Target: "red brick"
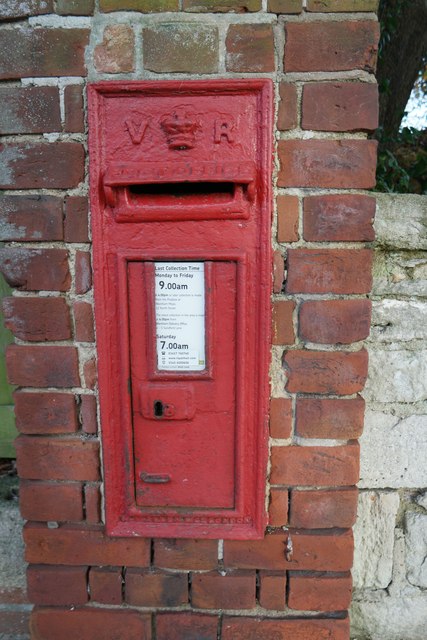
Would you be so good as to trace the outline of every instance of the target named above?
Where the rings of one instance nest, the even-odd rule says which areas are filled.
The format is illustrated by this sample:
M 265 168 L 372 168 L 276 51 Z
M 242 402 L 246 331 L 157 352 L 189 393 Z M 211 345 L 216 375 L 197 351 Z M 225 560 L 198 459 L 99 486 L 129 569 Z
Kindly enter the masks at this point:
M 94 333 L 94 321 L 92 307 L 90 303 L 82 301 L 78 301 L 73 304 L 73 308 L 75 323 L 75 340 L 83 342 L 93 342 L 95 338 Z
M 100 0 L 100 7 L 101 11 L 106 12 L 125 10 L 133 10 L 147 13 L 169 11 L 178 11 L 179 7 L 179 0 Z
M 185 573 L 169 573 L 157 570 L 149 570 L 145 571 L 130 568 L 126 571 L 125 584 L 125 600 L 128 604 L 136 606 L 157 607 L 169 607 L 185 605 L 188 603 L 188 575 Z
M 376 202 L 374 198 L 364 195 L 346 194 L 344 195 L 333 195 L 315 196 L 304 198 L 303 209 L 304 230 L 303 234 L 305 240 L 317 242 L 352 241 L 373 241 L 375 237 L 373 226 L 375 214 Z
M 302 187 L 335 188 L 339 189 L 356 188 L 365 189 L 374 187 L 376 183 L 377 144 L 376 140 L 316 140 L 312 139 L 306 140 L 291 139 L 278 141 L 278 151 L 280 166 L 277 183 L 279 187 Z
M 89 30 L 85 29 L 41 28 L 32 28 L 25 25 L 10 29 L 3 29 L 0 33 L 0 79 L 18 79 L 23 77 L 64 76 L 85 76 L 84 53 L 89 41 Z
M 235 571 L 223 575 L 219 572 L 199 573 L 192 575 L 192 587 L 191 594 L 192 606 L 196 608 L 207 609 L 252 609 L 256 603 L 256 576 L 255 572 L 241 571 Z
M 307 7 L 307 11 L 324 12 L 355 12 L 359 11 L 368 12 L 368 11 L 377 12 L 379 0 L 308 0 Z
M 135 35 L 131 26 L 124 24 L 114 24 L 105 26 L 102 42 L 95 47 L 94 54 L 94 64 L 97 71 L 104 73 L 124 73 L 134 71 L 135 59 L 134 55 L 135 41 Z
M 282 131 L 293 129 L 298 126 L 298 115 L 297 106 L 298 100 L 297 89 L 295 85 L 290 83 L 281 82 L 279 86 L 279 93 L 280 97 L 277 120 L 277 128 Z
M 70 196 L 65 199 L 64 210 L 65 217 L 64 222 L 64 238 L 66 242 L 71 242 L 84 243 L 89 241 L 88 226 L 88 202 L 87 197 L 79 196 Z
M 179 72 L 186 73 L 217 73 L 219 61 L 218 42 L 218 31 L 216 26 L 209 24 L 203 24 L 199 21 L 192 23 L 161 23 L 155 26 L 143 29 L 143 57 L 145 69 L 159 73 L 168 72 L 175 73 Z
M 280 447 L 276 446 L 272 447 L 271 462 L 272 467 L 270 480 L 272 484 L 282 484 L 288 486 L 349 486 L 357 483 L 359 479 L 359 446 L 354 442 L 353 444 L 329 447 L 311 446 L 290 446 Z
M 92 15 L 94 10 L 94 0 L 56 0 L 56 13 L 63 15 L 83 15 L 85 16 Z
M 276 488 L 272 487 L 270 491 L 269 518 L 268 522 L 271 527 L 281 527 L 287 524 L 288 520 L 288 514 L 289 500 L 288 491 L 281 487 Z
M 284 66 L 285 72 L 324 71 L 343 71 L 357 69 L 373 72 L 376 67 L 379 33 L 379 26 L 376 21 L 311 22 L 300 23 L 288 22 L 285 27 L 285 45 Z
M 0 269 L 10 286 L 23 290 L 42 290 L 67 291 L 70 286 L 70 275 L 68 265 L 68 252 L 61 249 L 27 249 L 21 248 L 3 248 L 0 255 Z
M 64 298 L 55 297 L 23 298 L 13 297 L 3 298 L 3 310 L 5 321 L 5 326 L 10 329 L 15 336 L 23 340 L 32 341 L 44 341 L 67 340 L 71 338 L 71 327 L 69 310 Z
M 305 398 L 298 398 L 296 408 L 296 430 L 299 436 L 322 439 L 327 438 L 348 440 L 359 438 L 363 430 L 365 401 L 360 395 L 353 399 Z
M 201 540 L 179 539 L 156 539 L 154 542 L 154 566 L 165 568 L 187 570 L 207 570 L 216 568 L 218 561 L 218 541 L 205 539 Z
M 8 1 L 0 5 L 0 20 L 7 20 L 25 17 L 33 15 L 38 15 L 50 13 L 53 11 L 53 0 L 33 0 L 31 2 L 22 2 L 22 0 L 8 0 Z
M 273 293 L 280 293 L 283 287 L 283 283 L 285 276 L 284 257 L 280 251 L 276 250 L 273 254 Z
M 249 72 L 260 73 L 271 72 L 275 70 L 274 42 L 273 29 L 271 25 L 265 24 L 233 24 L 229 26 L 226 39 L 226 70 L 241 73 L 245 73 Z
M 56 606 L 73 605 L 80 605 L 84 604 L 88 601 L 87 582 L 87 576 L 88 568 L 84 566 L 70 567 L 60 566 L 30 565 L 27 569 L 27 591 L 30 602 L 37 605 L 52 605 Z
M 243 13 L 260 11 L 262 7 L 262 3 L 261 0 L 183 0 L 183 10 L 186 11 L 201 13 L 210 12 L 218 12 L 222 13 L 229 12 Z
M 272 340 L 273 344 L 284 344 L 289 345 L 294 343 L 295 339 L 295 334 L 293 324 L 293 312 L 295 308 L 295 302 L 287 300 L 278 300 L 273 303 L 273 333 Z
M 368 356 L 365 349 L 355 352 L 338 352 L 292 351 L 286 353 L 283 363 L 288 374 L 287 391 L 291 393 L 310 393 L 344 395 L 350 395 L 361 391 L 364 387 L 367 378 Z
M 73 347 L 63 346 L 24 346 L 10 345 L 7 350 L 6 357 L 9 382 L 18 386 L 39 387 L 71 387 L 80 385 L 78 366 L 77 350 Z
M 0 161 L 3 166 L 2 176 L 0 180 L 0 188 L 7 189 L 64 189 L 77 187 L 84 177 L 84 147 L 78 142 L 19 142 L 15 143 L 0 144 Z M 64 32 L 70 31 L 67 28 Z
M 298 14 L 302 12 L 303 5 L 302 0 L 268 0 L 268 11 L 271 12 L 281 14 Z
M 58 132 L 62 129 L 59 104 L 59 90 L 55 87 L 2 87 L 0 91 L 0 99 L 2 106 L 0 113 L 0 135 Z
M 61 439 L 56 438 L 31 436 L 19 436 L 15 442 L 18 472 L 21 478 L 47 480 L 99 480 L 99 444 L 95 441 L 90 441 L 73 438 Z
M 303 491 L 293 490 L 291 496 L 291 514 L 290 523 L 292 527 L 313 529 L 330 528 L 336 527 L 341 528 L 348 528 L 354 525 L 356 518 L 358 491 L 356 487 L 330 490 L 326 491 L 320 490 L 309 490 Z
M 5 241 L 38 241 L 63 240 L 62 209 L 62 202 L 60 198 L 51 196 L 31 195 L 27 196 L 3 195 L 2 201 L 0 240 Z
M 82 85 L 67 85 L 64 90 L 64 97 L 65 115 L 64 130 L 68 132 L 76 133 L 85 131 L 84 122 L 84 109 Z
M 100 489 L 98 484 L 86 484 L 84 488 L 85 510 L 86 517 L 86 521 L 90 524 L 98 524 L 101 520 L 101 498 Z
M 76 294 L 84 294 L 92 287 L 92 275 L 91 266 L 90 253 L 85 251 L 77 251 L 75 261 L 75 290 Z
M 88 389 L 93 389 L 96 387 L 97 379 L 97 369 L 96 362 L 95 358 L 91 358 L 84 363 L 83 368 L 83 374 L 85 386 Z
M 33 610 L 30 627 L 34 640 L 76 640 L 93 640 L 98 637 L 104 640 L 151 640 L 151 615 L 130 610 L 99 608 L 80 608 L 68 609 L 52 608 L 47 607 Z
M 347 619 L 289 619 L 241 617 L 224 617 L 223 623 L 222 640 L 252 640 L 288 638 L 294 640 L 349 640 L 349 623 Z
M 83 509 L 82 488 L 81 483 L 32 482 L 32 481 L 21 480 L 20 484 L 19 497 L 21 513 L 24 519 L 36 521 L 78 522 L 83 520 Z
M 89 395 L 81 395 L 80 420 L 82 425 L 82 429 L 85 433 L 92 434 L 97 434 L 97 414 L 96 397 Z
M 217 640 L 218 620 L 218 616 L 212 615 L 206 615 L 189 612 L 176 612 L 172 613 L 161 613 L 156 615 L 156 636 L 157 640 L 188 640 Z
M 350 571 L 342 574 L 312 573 L 290 572 L 289 577 L 289 589 L 288 604 L 289 608 L 301 611 L 335 611 L 346 610 L 350 607 L 352 588 L 352 581 Z
M 43 525 L 30 523 L 24 526 L 24 539 L 26 546 L 26 562 L 44 564 L 85 565 L 114 566 L 119 558 L 123 565 L 147 567 L 150 563 L 150 539 L 137 537 L 129 538 L 112 538 L 108 536 L 98 527 L 88 527 L 84 529 L 80 526 L 64 525 L 56 529 L 50 529 Z
M 286 287 L 287 293 L 323 293 L 346 294 L 362 294 L 369 293 L 372 287 L 372 251 L 368 249 L 288 249 L 288 273 Z
M 334 83 L 314 83 L 306 84 L 303 89 L 302 114 L 302 128 L 310 130 L 323 131 L 351 132 L 356 131 L 374 131 L 378 126 L 378 86 L 373 83 L 338 82 Z
M 75 396 L 68 393 L 44 393 L 16 391 L 14 395 L 16 422 L 16 426 L 21 433 L 30 434 L 40 434 L 73 433 L 78 429 Z
M 298 224 L 299 226 L 299 201 L 297 196 L 289 196 L 279 195 L 277 198 L 277 213 L 278 217 L 277 226 L 277 240 L 281 243 L 289 243 L 298 241 L 299 237 Z
M 299 321 L 299 333 L 302 340 L 310 342 L 325 344 L 348 344 L 366 339 L 370 332 L 371 310 L 371 302 L 366 299 L 354 299 L 352 300 L 326 300 L 306 301 L 300 306 Z
M 291 436 L 292 428 L 292 401 L 288 398 L 271 398 L 270 403 L 270 436 L 273 438 L 286 439 Z
M 318 532 L 291 530 L 285 534 L 274 534 L 266 536 L 263 540 L 249 541 L 237 541 L 225 540 L 224 545 L 224 565 L 229 568 L 279 570 L 294 569 L 320 571 L 346 571 L 351 568 L 353 557 L 353 538 L 351 530 L 325 530 Z M 293 549 L 290 560 L 286 559 L 285 551 L 290 533 Z
M 98 603 L 120 605 L 122 602 L 122 571 L 120 567 L 92 567 L 89 572 L 90 600 Z
M 259 571 L 259 605 L 265 609 L 276 610 L 283 610 L 286 605 L 286 572 L 274 571 Z

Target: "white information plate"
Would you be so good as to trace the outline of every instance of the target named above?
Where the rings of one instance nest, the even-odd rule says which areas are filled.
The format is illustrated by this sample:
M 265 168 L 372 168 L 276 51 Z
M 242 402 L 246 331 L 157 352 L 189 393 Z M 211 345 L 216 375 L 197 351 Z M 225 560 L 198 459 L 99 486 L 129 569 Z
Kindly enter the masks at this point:
M 205 353 L 205 279 L 203 262 L 155 262 L 155 306 L 156 328 L 157 364 L 158 370 L 179 371 L 200 371 L 206 368 Z

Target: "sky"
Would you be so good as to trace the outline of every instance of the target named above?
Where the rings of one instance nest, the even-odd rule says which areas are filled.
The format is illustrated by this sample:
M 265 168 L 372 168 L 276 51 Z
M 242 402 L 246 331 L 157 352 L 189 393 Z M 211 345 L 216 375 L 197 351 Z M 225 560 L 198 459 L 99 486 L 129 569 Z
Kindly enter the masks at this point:
M 407 114 L 402 122 L 402 127 L 413 127 L 420 130 L 427 128 L 427 96 L 422 94 L 421 98 L 417 98 L 414 91 L 413 91 L 408 102 L 406 109 Z

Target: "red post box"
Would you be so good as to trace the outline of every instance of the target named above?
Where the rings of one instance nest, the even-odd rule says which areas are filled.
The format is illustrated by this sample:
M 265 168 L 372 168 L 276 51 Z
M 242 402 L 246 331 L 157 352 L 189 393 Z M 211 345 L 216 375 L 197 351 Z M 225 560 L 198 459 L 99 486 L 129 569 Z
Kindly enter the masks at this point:
M 174 537 L 261 538 L 265 524 L 265 488 L 267 453 L 267 407 L 269 384 L 271 258 L 270 254 L 272 90 L 269 80 L 103 83 L 90 86 L 90 157 L 95 301 L 106 518 L 107 531 L 113 535 Z

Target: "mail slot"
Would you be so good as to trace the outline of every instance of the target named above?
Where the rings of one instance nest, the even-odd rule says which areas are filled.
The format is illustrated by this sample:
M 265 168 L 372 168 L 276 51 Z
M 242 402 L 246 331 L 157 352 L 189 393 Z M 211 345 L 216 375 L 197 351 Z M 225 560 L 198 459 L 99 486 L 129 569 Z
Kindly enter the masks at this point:
M 262 537 L 265 526 L 268 376 L 270 333 L 271 258 L 270 254 L 272 89 L 268 80 L 102 83 L 89 86 L 91 203 L 100 408 L 106 526 L 110 535 L 131 536 L 250 539 Z

